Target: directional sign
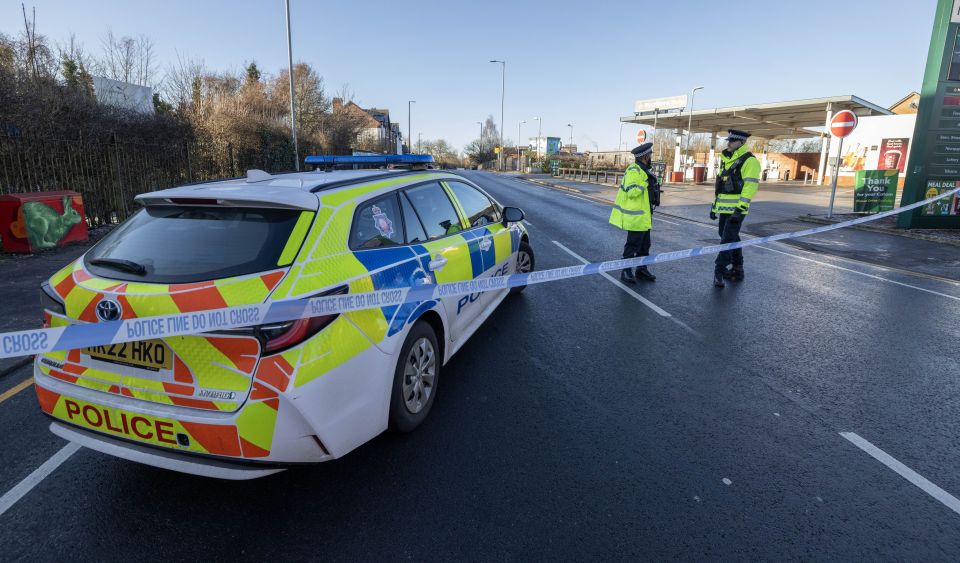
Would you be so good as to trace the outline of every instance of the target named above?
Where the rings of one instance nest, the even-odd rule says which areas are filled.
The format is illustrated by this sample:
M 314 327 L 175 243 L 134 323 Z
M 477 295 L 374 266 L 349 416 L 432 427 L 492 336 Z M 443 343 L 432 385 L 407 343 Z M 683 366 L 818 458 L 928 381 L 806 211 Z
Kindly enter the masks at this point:
M 857 125 L 858 121 L 857 117 L 852 111 L 844 110 L 839 112 L 832 118 L 830 128 L 831 132 L 835 137 L 842 138 L 851 134 Z
M 645 130 L 641 129 L 637 132 L 636 139 L 637 144 L 642 144 L 645 142 L 646 138 L 646 134 Z

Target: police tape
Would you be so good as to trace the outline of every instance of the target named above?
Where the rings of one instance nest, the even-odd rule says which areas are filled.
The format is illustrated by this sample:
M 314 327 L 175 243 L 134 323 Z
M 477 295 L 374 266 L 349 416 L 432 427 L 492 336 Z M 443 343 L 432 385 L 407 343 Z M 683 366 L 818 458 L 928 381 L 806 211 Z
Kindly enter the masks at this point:
M 6 358 L 158 338 L 165 338 L 279 323 L 312 317 L 354 312 L 368 309 L 394 307 L 453 297 L 472 296 L 483 292 L 509 289 L 635 267 L 666 262 L 832 231 L 906 212 L 959 193 L 960 187 L 934 197 L 893 210 L 834 224 L 729 243 L 697 247 L 650 256 L 584 264 L 576 266 L 439 284 L 427 283 L 418 286 L 394 288 L 354 294 L 333 295 L 207 310 L 193 312 L 98 323 L 77 323 L 59 327 L 0 333 L 0 358 Z

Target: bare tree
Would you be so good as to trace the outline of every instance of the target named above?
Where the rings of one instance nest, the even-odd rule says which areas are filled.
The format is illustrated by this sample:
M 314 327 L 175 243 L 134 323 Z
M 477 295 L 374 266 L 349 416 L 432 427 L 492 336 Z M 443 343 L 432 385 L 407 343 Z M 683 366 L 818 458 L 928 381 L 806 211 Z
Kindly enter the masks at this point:
M 96 71 L 105 77 L 115 80 L 139 85 L 152 87 L 156 70 L 153 52 L 153 45 L 151 40 L 142 34 L 137 39 L 127 36 L 117 38 L 111 30 L 101 40 L 103 55 L 97 64 Z
M 182 112 L 199 105 L 200 101 L 198 97 L 202 86 L 202 78 L 206 72 L 205 66 L 202 60 L 196 60 L 184 57 L 177 53 L 177 63 L 168 66 L 161 88 L 164 98 L 172 103 L 177 110 Z

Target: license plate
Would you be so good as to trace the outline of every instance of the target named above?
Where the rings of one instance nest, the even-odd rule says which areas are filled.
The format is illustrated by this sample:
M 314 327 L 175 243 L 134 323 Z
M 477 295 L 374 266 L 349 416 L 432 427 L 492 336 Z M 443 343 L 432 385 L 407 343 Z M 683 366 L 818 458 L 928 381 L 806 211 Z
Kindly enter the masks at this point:
M 94 359 L 152 371 L 167 370 L 171 369 L 172 363 L 172 353 L 169 347 L 161 340 L 147 340 L 83 348 L 81 352 Z

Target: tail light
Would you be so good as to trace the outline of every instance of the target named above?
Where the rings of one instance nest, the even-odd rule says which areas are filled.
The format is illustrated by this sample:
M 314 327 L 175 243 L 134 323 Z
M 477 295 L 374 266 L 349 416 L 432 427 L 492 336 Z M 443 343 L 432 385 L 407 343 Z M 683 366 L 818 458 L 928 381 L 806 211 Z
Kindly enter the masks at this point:
M 44 328 L 49 328 L 50 323 L 48 317 L 54 314 L 65 316 L 65 308 L 64 304 L 53 290 L 48 282 L 44 282 L 41 286 L 41 295 L 42 321 Z
M 299 344 L 311 337 L 330 324 L 337 318 L 338 314 L 327 315 L 294 320 L 270 325 L 261 325 L 256 329 L 264 343 L 264 353 L 275 353 L 290 348 Z M 348 286 L 342 286 L 312 297 L 346 294 L 348 290 Z

